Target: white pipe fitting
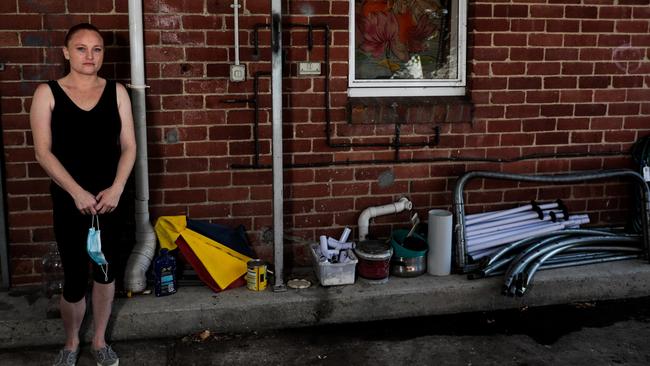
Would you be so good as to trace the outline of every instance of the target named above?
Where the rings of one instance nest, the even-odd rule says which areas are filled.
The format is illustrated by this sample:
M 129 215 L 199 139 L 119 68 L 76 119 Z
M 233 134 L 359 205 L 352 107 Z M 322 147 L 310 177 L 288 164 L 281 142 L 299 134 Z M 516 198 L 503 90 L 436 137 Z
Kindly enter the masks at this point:
M 327 243 L 328 247 L 333 249 L 340 250 L 354 249 L 355 247 L 354 243 L 352 242 L 341 242 L 337 240 L 330 237 L 328 238 L 327 239 Z
M 328 240 L 327 236 L 323 235 L 322 234 L 319 238 L 320 242 L 320 250 L 322 255 L 329 261 L 331 261 L 332 257 L 339 254 L 339 250 L 329 249 L 328 244 Z
M 358 219 L 359 240 L 365 240 L 367 236 L 370 220 L 375 217 L 394 213 L 398 213 L 403 211 L 412 209 L 412 202 L 405 197 L 401 197 L 397 202 L 380 206 L 369 207 L 362 211 Z
M 347 242 L 348 239 L 351 232 L 351 231 L 352 230 L 347 227 L 345 227 L 338 241 L 342 243 Z

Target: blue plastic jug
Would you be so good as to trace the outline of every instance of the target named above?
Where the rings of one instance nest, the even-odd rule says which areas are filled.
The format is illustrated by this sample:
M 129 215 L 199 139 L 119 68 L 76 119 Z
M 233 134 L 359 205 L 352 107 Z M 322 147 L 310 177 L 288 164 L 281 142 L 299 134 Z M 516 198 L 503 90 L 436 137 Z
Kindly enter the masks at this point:
M 175 276 L 176 270 L 176 260 L 173 256 L 169 254 L 168 250 L 163 248 L 160 252 L 160 255 L 155 259 L 154 266 L 155 288 L 155 294 L 157 297 L 170 295 L 176 293 L 176 280 Z

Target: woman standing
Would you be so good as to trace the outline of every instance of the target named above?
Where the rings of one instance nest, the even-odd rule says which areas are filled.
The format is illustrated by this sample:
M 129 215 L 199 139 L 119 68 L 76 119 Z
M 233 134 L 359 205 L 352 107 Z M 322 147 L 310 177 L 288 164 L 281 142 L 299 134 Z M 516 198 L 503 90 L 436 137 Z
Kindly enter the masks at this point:
M 123 85 L 97 76 L 104 57 L 104 42 L 99 30 L 91 24 L 83 23 L 72 27 L 66 35 L 63 50 L 64 58 L 69 61 L 70 72 L 61 79 L 39 85 L 33 97 L 30 113 L 30 121 L 34 143 L 36 159 L 53 181 L 51 185 L 54 231 L 64 269 L 64 290 L 60 306 L 67 341 L 55 360 L 55 365 L 74 365 L 79 355 L 79 331 L 86 309 L 85 295 L 87 291 L 89 274 L 88 267 L 92 264 L 93 281 L 91 298 L 94 329 L 91 348 L 98 366 L 118 365 L 119 359 L 105 340 L 105 332 L 111 311 L 115 288 L 115 274 L 111 265 L 118 256 L 120 232 L 124 225 L 124 215 L 120 199 L 135 161 L 136 146 L 130 100 Z M 102 251 L 108 265 L 98 265 L 89 255 L 86 248 L 88 231 L 95 219 L 100 222 Z

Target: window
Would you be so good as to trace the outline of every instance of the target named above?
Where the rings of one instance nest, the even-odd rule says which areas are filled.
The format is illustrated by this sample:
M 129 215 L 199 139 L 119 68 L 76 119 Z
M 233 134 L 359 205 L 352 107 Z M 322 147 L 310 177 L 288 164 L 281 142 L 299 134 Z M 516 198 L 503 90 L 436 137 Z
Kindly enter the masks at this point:
M 387 96 L 421 96 L 464 95 L 466 82 L 465 59 L 467 5 L 465 0 L 350 0 L 350 21 L 349 86 L 348 93 L 350 97 Z

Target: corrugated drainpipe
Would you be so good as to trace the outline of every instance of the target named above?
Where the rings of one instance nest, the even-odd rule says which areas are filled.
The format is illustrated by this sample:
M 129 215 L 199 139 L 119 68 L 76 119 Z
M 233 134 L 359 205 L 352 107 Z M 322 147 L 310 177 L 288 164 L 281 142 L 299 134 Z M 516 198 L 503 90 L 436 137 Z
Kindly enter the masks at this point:
M 150 221 L 148 206 L 149 201 L 146 120 L 144 65 L 143 25 L 142 6 L 142 0 L 128 0 L 131 73 L 131 96 L 137 146 L 137 154 L 135 164 L 135 180 L 136 184 L 135 201 L 136 243 L 128 260 L 125 272 L 124 283 L 125 289 L 129 292 L 142 292 L 146 287 L 146 272 L 153 259 L 156 245 L 156 237 Z
M 281 13 L 281 0 L 271 0 L 272 31 L 271 37 L 272 45 L 272 140 L 272 161 L 273 183 L 273 218 L 275 283 L 273 287 L 273 291 L 282 291 L 286 290 L 283 279 L 283 171 L 282 126 L 282 36 Z

